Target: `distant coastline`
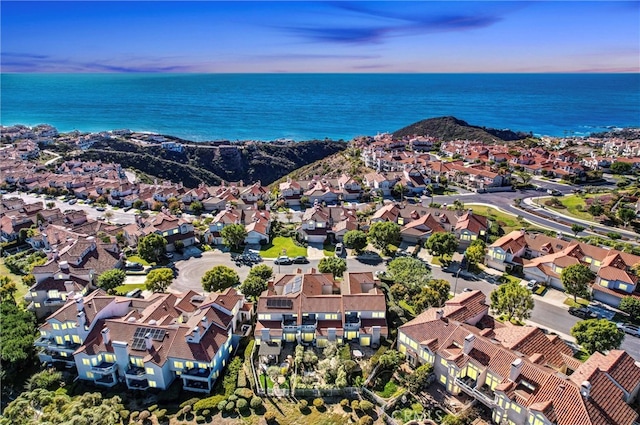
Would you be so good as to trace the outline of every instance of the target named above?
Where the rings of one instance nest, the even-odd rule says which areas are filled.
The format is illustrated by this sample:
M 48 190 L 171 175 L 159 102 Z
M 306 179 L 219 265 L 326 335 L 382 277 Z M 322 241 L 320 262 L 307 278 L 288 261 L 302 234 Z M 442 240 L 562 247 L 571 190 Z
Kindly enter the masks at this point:
M 64 132 L 76 129 L 83 132 L 95 132 L 121 128 L 175 136 L 195 142 L 214 140 L 252 140 L 269 141 L 283 139 L 299 141 L 316 139 L 349 140 L 357 136 L 393 131 L 407 124 L 427 117 L 452 115 L 471 123 L 480 123 L 489 127 L 550 136 L 582 136 L 616 127 L 640 127 L 640 75 L 634 74 L 179 74 L 2 74 L 2 125 L 24 124 L 31 126 L 48 122 Z

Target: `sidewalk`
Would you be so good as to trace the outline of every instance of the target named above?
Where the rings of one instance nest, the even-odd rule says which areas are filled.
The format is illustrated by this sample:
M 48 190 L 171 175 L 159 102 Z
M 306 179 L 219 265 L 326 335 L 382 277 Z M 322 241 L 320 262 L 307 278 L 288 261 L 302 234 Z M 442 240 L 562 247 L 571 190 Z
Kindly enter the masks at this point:
M 576 339 L 572 336 L 547 327 L 530 320 L 525 320 L 525 324 L 531 326 L 546 329 L 552 334 L 556 334 L 562 339 L 569 342 L 575 343 Z
M 568 296 L 563 292 L 553 288 L 548 287 L 546 291 L 543 296 L 532 294 L 535 301 L 539 300 L 548 304 L 554 305 L 554 306 L 568 310 L 569 306 L 564 303 Z

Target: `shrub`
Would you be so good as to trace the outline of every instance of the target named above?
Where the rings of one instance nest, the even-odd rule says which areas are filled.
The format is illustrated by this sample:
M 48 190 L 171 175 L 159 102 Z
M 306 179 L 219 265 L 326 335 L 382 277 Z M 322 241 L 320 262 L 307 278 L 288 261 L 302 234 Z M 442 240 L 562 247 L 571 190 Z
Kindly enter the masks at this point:
M 158 405 L 153 405 L 148 408 L 149 412 L 153 413 L 155 411 L 158 409 Z
M 122 419 L 125 420 L 129 419 L 130 415 L 130 411 L 128 410 L 123 410 L 125 409 L 121 410 L 120 410 L 119 414 Z
M 131 421 L 135 422 L 138 418 L 141 412 L 135 411 L 131 413 Z
M 355 410 L 359 410 L 360 406 L 359 401 L 357 400 L 353 400 L 351 403 L 351 409 L 355 411 Z
M 267 423 L 274 423 L 276 419 L 276 414 L 272 411 L 268 411 L 264 414 L 264 418 Z
M 188 405 L 182 409 L 182 411 L 185 416 L 191 412 L 192 410 L 192 406 Z
M 219 403 L 226 400 L 225 395 L 216 395 L 198 401 L 193 405 L 193 409 L 199 412 L 208 409 L 216 409 Z
M 167 410 L 165 409 L 160 409 L 155 412 L 155 415 L 159 422 L 162 422 L 166 420 L 167 419 L 166 414 Z
M 226 400 L 223 400 L 218 403 L 217 408 L 219 411 L 223 411 L 225 409 L 227 402 Z
M 232 401 L 228 401 L 230 402 L 227 402 L 224 408 L 224 411 L 228 413 L 233 411 L 235 407 L 235 403 Z
M 359 425 L 373 425 L 374 421 L 372 417 L 367 415 L 361 417 L 358 422 Z
M 209 409 L 206 409 L 202 411 L 202 415 L 206 417 L 210 416 L 211 412 Z
M 301 412 L 304 411 L 306 411 L 308 407 L 308 401 L 304 399 L 301 399 L 298 403 L 298 407 Z
M 319 409 L 323 408 L 325 404 L 323 398 L 315 398 L 313 401 L 313 405 L 318 409 Z
M 200 401 L 200 398 L 193 398 L 189 399 L 180 404 L 179 408 L 183 408 L 187 406 L 192 406 L 199 401 Z
M 233 402 L 237 401 L 239 397 L 237 395 L 233 394 L 231 395 L 227 398 L 228 401 Z
M 151 413 L 147 410 L 144 410 L 139 414 L 138 419 L 143 422 L 149 418 L 151 417 Z
M 249 400 L 247 399 L 251 399 L 254 395 L 253 391 L 248 388 L 239 388 L 233 393 L 238 397 L 243 398 Z
M 196 419 L 195 417 L 196 423 L 201 424 L 206 422 L 206 421 L 205 417 L 202 416 L 197 416 Z
M 367 400 L 362 400 L 360 403 L 360 409 L 363 411 L 367 412 L 372 411 L 374 407 L 373 403 Z
M 242 362 L 239 357 L 235 357 L 229 364 L 225 375 L 223 381 L 223 386 L 225 390 L 225 395 L 229 396 L 233 394 L 236 388 L 238 376 L 238 374 L 242 367 Z
M 241 369 L 238 373 L 237 386 L 238 388 L 242 388 L 247 387 L 247 378 L 245 373 L 243 369 Z
M 238 409 L 238 410 L 243 411 L 247 409 L 248 407 L 248 403 L 246 399 L 239 399 L 236 404 Z
M 344 408 L 349 407 L 350 403 L 348 399 L 345 398 L 340 401 L 340 406 Z
M 256 396 L 255 396 L 251 398 L 250 404 L 251 408 L 255 410 L 259 409 L 263 406 L 263 402 L 261 398 Z

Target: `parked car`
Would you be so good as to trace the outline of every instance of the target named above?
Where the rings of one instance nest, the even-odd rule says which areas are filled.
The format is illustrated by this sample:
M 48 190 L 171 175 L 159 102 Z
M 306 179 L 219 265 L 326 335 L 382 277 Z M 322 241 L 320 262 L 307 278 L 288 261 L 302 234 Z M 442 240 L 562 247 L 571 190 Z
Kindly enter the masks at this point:
M 579 318 L 584 319 L 594 319 L 598 317 L 597 314 L 587 308 L 583 307 L 579 308 L 575 307 L 570 307 L 569 310 L 569 314 L 570 314 Z
M 164 255 L 165 257 L 169 259 L 173 258 L 174 254 L 173 256 L 173 253 L 169 252 L 166 252 Z
M 281 265 L 288 265 L 292 264 L 292 259 L 287 256 L 280 256 L 274 260 L 274 264 Z
M 135 289 L 126 293 L 126 297 L 135 298 L 142 298 L 142 290 L 140 289 Z
M 68 204 L 71 205 L 75 204 L 77 201 L 77 199 L 72 199 L 68 201 Z
M 632 324 L 622 323 L 615 323 L 618 328 L 631 335 L 640 337 L 640 327 L 636 325 Z
M 295 264 L 305 264 L 309 263 L 309 260 L 304 256 L 297 256 L 291 261 Z
M 100 206 L 96 208 L 96 210 L 101 212 L 106 210 L 105 209 L 105 208 Z
M 335 249 L 335 255 L 337 256 L 342 255 L 342 254 L 344 251 L 344 247 L 342 243 L 337 243 Z
M 136 262 L 131 262 L 127 261 L 125 264 L 125 269 L 130 270 L 143 270 L 144 268 L 145 267 L 141 264 Z

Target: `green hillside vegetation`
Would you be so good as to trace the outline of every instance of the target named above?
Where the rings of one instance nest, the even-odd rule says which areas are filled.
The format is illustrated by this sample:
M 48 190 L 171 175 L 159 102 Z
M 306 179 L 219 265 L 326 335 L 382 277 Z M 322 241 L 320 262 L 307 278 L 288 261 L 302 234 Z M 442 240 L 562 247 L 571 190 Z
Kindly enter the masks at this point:
M 529 134 L 508 130 L 499 130 L 490 128 L 475 126 L 469 124 L 452 116 L 427 119 L 417 122 L 394 132 L 393 136 L 397 138 L 408 137 L 416 135 L 421 136 L 430 136 L 435 137 L 443 141 L 447 141 L 459 139 L 468 140 L 478 140 L 488 142 L 499 141 L 513 141 L 525 139 L 530 136 Z
M 231 144 L 221 148 L 206 144 L 185 147 L 184 152 L 175 152 L 163 149 L 159 146 L 147 146 L 120 140 L 110 140 L 96 143 L 88 150 L 73 156 L 78 159 L 120 163 L 125 168 L 135 168 L 148 175 L 181 183 L 188 187 L 196 187 L 201 182 L 212 185 L 218 184 L 222 181 L 242 181 L 246 184 L 260 180 L 264 186 L 294 170 L 347 148 L 347 143 L 330 141 L 313 141 L 293 143 L 247 143 Z

